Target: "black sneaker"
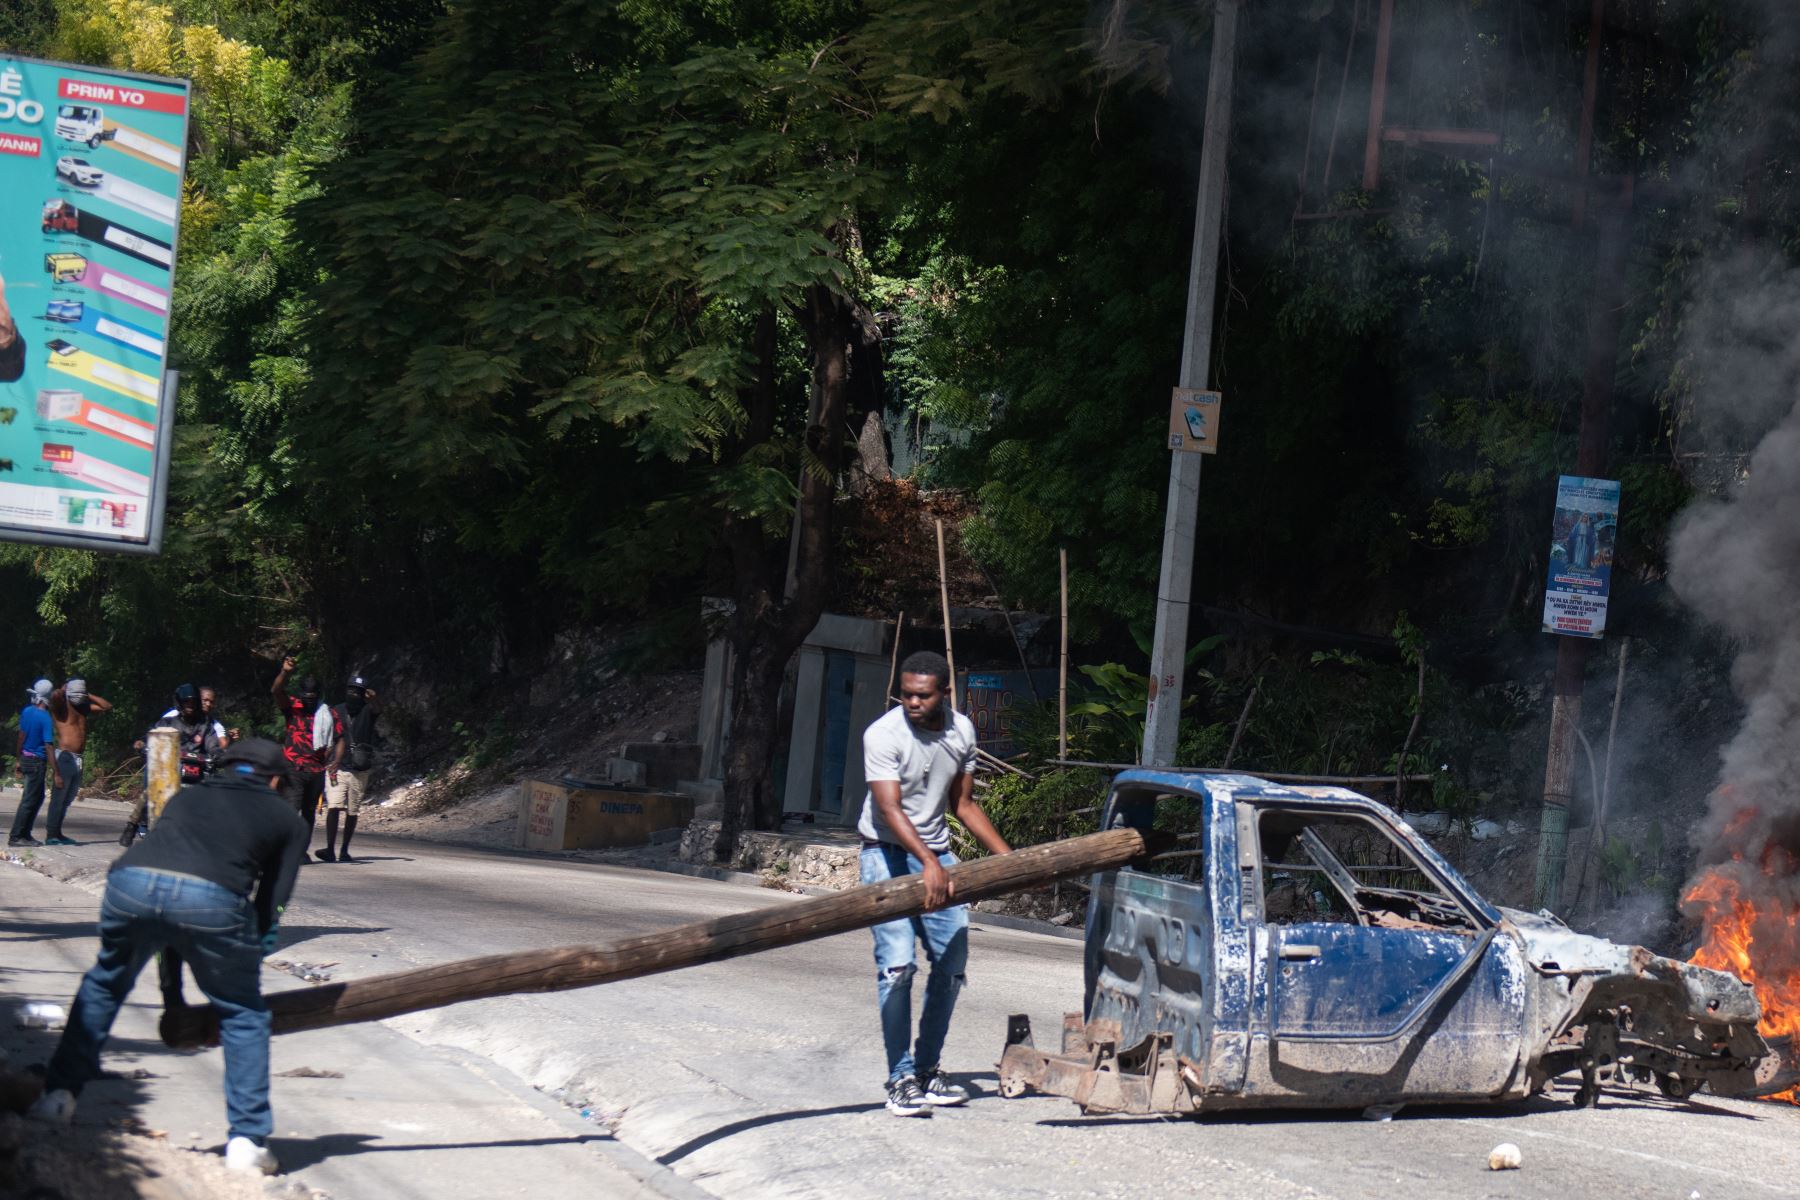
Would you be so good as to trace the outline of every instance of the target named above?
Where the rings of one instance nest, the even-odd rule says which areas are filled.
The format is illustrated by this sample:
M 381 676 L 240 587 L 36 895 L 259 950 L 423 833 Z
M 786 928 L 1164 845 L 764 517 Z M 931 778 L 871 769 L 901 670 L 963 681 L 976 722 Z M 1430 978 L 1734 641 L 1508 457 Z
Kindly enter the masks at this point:
M 917 1080 L 911 1076 L 904 1076 L 888 1084 L 886 1106 L 890 1114 L 903 1117 L 930 1116 L 931 1106 L 921 1091 Z
M 350 862 L 355 861 L 347 848 L 338 852 L 337 862 Z
M 968 1090 L 954 1083 L 940 1068 L 925 1073 L 919 1090 L 925 1104 L 939 1107 L 958 1106 L 967 1103 L 970 1097 Z
M 9 838 L 7 843 L 9 847 L 40 847 L 43 843 L 38 840 L 29 836 L 17 838 Z
M 318 861 L 331 862 L 336 861 L 336 856 L 334 852 L 331 848 L 320 849 L 313 854 Z

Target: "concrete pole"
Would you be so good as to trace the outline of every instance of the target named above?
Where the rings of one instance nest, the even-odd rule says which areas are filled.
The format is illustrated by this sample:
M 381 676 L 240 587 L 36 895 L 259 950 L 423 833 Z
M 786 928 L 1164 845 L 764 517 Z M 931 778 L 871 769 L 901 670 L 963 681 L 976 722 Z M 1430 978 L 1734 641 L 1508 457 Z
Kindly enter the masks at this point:
M 146 744 L 146 757 L 148 765 L 148 796 L 147 821 L 153 827 L 167 802 L 179 788 L 179 747 L 176 730 L 168 728 L 159 728 L 149 731 Z
M 1188 324 L 1184 336 L 1179 382 L 1181 388 L 1202 389 L 1208 387 L 1230 128 L 1236 35 L 1241 0 L 1215 0 L 1212 50 L 1187 301 Z M 1146 765 L 1173 766 L 1178 740 L 1202 454 L 1172 450 L 1170 478 L 1143 747 L 1140 760 Z

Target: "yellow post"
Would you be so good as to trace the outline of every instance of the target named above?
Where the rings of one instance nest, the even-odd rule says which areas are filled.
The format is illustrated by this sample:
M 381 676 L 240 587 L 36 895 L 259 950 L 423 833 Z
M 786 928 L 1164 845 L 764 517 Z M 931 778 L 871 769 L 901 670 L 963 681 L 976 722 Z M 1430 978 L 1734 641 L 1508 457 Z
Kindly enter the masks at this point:
M 178 735 L 174 729 L 160 728 L 149 731 L 146 748 L 148 768 L 148 823 L 154 826 L 164 806 L 179 788 L 179 754 Z

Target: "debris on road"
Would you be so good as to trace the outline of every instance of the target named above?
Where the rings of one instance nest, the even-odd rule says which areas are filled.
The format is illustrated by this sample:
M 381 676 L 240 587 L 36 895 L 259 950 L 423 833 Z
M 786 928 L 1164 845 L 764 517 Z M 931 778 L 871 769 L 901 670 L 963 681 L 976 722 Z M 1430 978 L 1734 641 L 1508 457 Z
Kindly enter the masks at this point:
M 60 1030 L 65 1025 L 67 1018 L 67 1011 L 60 1005 L 48 1002 L 30 1002 L 19 1006 L 15 1024 L 19 1029 Z
M 1511 1143 L 1503 1143 L 1491 1149 L 1488 1159 L 1488 1168 L 1493 1171 L 1520 1169 L 1522 1162 L 1522 1153 L 1518 1146 Z

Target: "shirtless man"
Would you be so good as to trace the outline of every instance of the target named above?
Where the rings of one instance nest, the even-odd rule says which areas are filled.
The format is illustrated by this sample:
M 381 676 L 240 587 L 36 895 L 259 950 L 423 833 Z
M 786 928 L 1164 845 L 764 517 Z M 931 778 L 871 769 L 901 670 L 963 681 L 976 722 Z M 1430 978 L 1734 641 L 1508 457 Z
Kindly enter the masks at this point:
M 89 693 L 84 679 L 73 678 L 52 692 L 49 706 L 56 737 L 56 752 L 52 760 L 53 788 L 51 804 L 48 812 L 46 846 L 78 844 L 63 835 L 62 822 L 69 806 L 78 794 L 83 766 L 82 756 L 87 738 L 87 724 L 89 716 L 111 711 L 112 705 L 101 697 Z

